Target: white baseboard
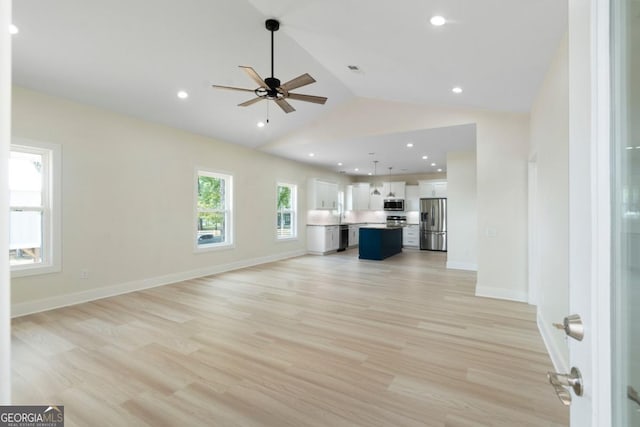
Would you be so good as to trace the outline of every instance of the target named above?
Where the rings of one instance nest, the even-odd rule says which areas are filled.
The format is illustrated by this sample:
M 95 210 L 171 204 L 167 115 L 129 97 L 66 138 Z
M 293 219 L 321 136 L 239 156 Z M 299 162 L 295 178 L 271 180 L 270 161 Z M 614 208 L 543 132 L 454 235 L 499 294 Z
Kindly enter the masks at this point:
M 447 261 L 446 266 L 447 269 L 465 270 L 468 271 L 477 271 L 478 269 L 477 264 L 471 263 L 467 263 L 452 261 Z
M 569 372 L 569 364 L 558 347 L 557 341 L 553 339 L 554 335 L 561 332 L 552 327 L 552 326 L 543 316 L 539 309 L 537 311 L 537 325 L 542 338 L 553 365 L 556 372 Z
M 305 255 L 307 251 L 301 250 L 291 252 L 281 253 L 263 257 L 237 261 L 232 263 L 212 266 L 204 268 L 177 273 L 110 286 L 35 300 L 12 305 L 12 318 L 50 310 L 119 295 L 170 284 L 182 281 L 230 271 Z
M 521 302 L 527 302 L 528 298 L 527 292 L 517 291 L 501 288 L 497 288 L 491 287 L 481 286 L 477 284 L 476 287 L 475 295 L 479 297 L 483 297 L 499 299 Z

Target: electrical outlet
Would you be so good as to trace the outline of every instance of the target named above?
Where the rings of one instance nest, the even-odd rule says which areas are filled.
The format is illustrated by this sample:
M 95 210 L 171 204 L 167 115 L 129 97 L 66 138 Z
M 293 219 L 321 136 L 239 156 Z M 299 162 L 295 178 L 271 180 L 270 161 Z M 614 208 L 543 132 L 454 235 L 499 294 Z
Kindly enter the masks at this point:
M 87 269 L 82 269 L 80 272 L 80 279 L 88 279 L 89 277 L 89 270 Z

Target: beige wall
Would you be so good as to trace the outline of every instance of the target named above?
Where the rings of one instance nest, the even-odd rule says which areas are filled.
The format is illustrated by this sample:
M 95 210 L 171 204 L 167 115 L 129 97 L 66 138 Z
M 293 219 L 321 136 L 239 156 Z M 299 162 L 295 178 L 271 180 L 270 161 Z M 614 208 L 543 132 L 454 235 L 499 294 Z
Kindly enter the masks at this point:
M 535 213 L 535 227 L 539 248 L 538 264 L 536 274 L 538 285 L 535 292 L 538 309 L 538 319 L 542 334 L 557 367 L 558 359 L 568 367 L 568 348 L 564 335 L 551 329 L 551 323 L 561 321 L 569 312 L 569 162 L 569 91 L 568 68 L 568 43 L 565 36 L 556 53 L 533 105 L 531 115 L 531 137 L 530 158 L 535 158 L 537 167 L 537 204 L 533 209 Z
M 13 132 L 15 136 L 60 144 L 62 148 L 62 272 L 13 280 L 12 302 L 15 314 L 27 312 L 147 286 L 151 286 L 268 260 L 304 253 L 306 249 L 305 223 L 307 178 L 320 177 L 344 184 L 349 178 L 236 145 L 223 142 L 20 88 L 15 88 L 13 104 Z M 230 173 L 234 176 L 235 219 L 235 245 L 233 249 L 193 253 L 194 199 L 194 175 L 196 166 Z M 297 241 L 277 242 L 275 236 L 275 185 L 280 180 L 298 185 L 300 218 Z M 80 279 L 80 271 L 88 269 L 89 279 Z
M 476 110 L 433 108 L 420 105 L 361 98 L 355 98 L 328 113 L 300 132 L 295 132 L 268 145 L 275 147 L 299 144 L 310 138 L 331 141 L 365 136 L 466 124 L 476 124 L 477 147 L 478 281 L 476 292 L 481 295 L 525 301 L 528 293 L 527 284 L 527 161 L 529 141 L 529 114 L 491 112 Z
M 477 209 L 477 191 L 476 178 L 477 174 L 476 165 L 477 161 L 475 151 L 466 151 L 462 152 L 448 152 L 447 157 L 447 175 L 448 179 L 447 192 L 448 212 L 447 216 L 448 226 L 448 241 L 447 268 L 470 270 L 477 270 L 478 266 L 477 253 L 477 238 L 478 232 Z

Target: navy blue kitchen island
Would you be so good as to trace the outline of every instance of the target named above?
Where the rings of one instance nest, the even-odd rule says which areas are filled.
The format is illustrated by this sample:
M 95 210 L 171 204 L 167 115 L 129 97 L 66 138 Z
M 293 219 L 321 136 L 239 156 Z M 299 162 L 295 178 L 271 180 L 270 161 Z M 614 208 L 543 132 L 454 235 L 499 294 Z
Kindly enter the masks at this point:
M 382 260 L 398 253 L 402 252 L 402 227 L 372 226 L 360 227 L 359 236 L 359 259 Z

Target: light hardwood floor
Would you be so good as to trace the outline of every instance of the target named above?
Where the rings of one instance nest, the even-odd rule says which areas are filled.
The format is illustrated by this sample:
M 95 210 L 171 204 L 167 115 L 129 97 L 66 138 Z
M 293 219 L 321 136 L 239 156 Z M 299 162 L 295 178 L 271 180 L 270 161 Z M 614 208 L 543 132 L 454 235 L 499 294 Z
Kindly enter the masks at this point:
M 445 269 L 444 254 L 417 251 L 405 252 L 382 262 L 358 260 L 356 250 L 337 255 L 301 257 L 19 318 L 13 321 L 13 396 L 16 403 L 65 404 L 66 426 L 433 426 L 440 427 L 503 426 L 568 426 L 568 411 L 560 404 L 546 380 L 546 371 L 553 369 L 536 327 L 534 309 L 526 304 L 474 297 L 475 273 Z

